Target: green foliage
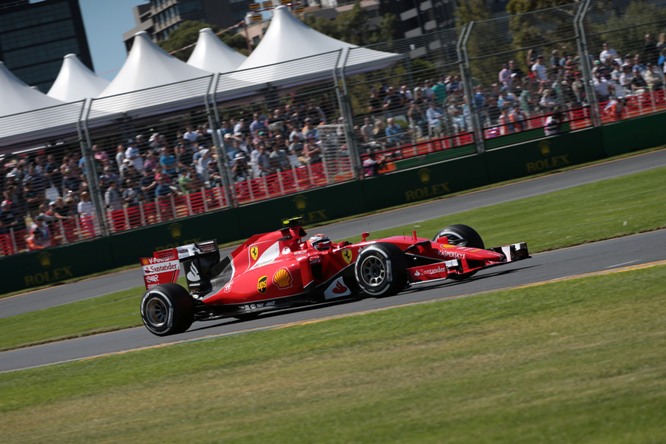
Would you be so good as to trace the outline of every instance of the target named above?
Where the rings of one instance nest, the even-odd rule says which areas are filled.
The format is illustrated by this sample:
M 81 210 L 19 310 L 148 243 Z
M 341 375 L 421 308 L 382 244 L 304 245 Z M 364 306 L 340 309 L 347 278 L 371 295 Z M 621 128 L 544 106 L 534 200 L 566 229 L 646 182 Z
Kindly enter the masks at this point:
M 639 52 L 642 48 L 644 36 L 648 33 L 656 34 L 661 31 L 666 30 L 666 10 L 646 1 L 639 0 L 631 2 L 625 10 L 612 8 L 607 21 L 591 21 L 588 32 L 588 43 L 593 54 L 597 57 L 603 42 L 605 41 L 620 54 Z
M 358 0 L 351 10 L 339 14 L 332 20 L 320 17 L 311 16 L 305 16 L 304 23 L 317 31 L 336 39 L 344 41 L 348 43 L 360 46 L 365 46 L 381 42 L 383 43 L 390 42 L 393 37 L 394 23 L 396 19 L 394 15 L 388 14 L 383 16 L 378 24 L 372 21 L 370 13 L 362 8 Z
M 659 197 L 666 186 L 666 168 L 659 168 L 637 174 L 586 185 L 517 201 L 484 207 L 453 215 L 421 222 L 418 231 L 421 236 L 430 237 L 445 225 L 464 222 L 474 227 L 483 235 L 487 245 L 499 245 L 511 240 L 527 241 L 532 253 L 663 228 L 666 220 L 666 209 Z M 13 334 L 0 336 L 0 351 L 27 345 L 115 330 L 142 324 L 138 313 L 139 296 L 144 292 L 141 287 L 45 310 L 0 319 L 0 329 Z M 410 225 L 372 233 L 372 238 L 409 233 L 414 227 Z M 361 236 L 348 239 L 357 242 Z
M 207 27 L 212 28 L 216 33 L 219 28 L 213 25 L 207 24 L 197 21 L 184 21 L 179 27 L 179 28 L 172 32 L 166 40 L 160 44 L 163 49 L 183 61 L 187 61 L 194 49 L 193 45 L 197 42 L 200 30 Z M 189 46 L 187 49 L 181 49 Z
M 640 269 L 384 310 L 356 316 L 208 339 L 21 371 L 0 374 L 0 432 L 5 443 L 46 442 L 87 443 L 107 442 L 388 443 L 538 443 L 542 442 L 661 443 L 666 416 L 666 382 L 663 363 L 666 356 L 664 265 Z
M 183 61 L 187 61 L 192 53 L 199 36 L 199 30 L 206 28 L 211 28 L 216 34 L 220 32 L 219 26 L 197 21 L 184 21 L 179 28 L 172 32 L 166 40 L 160 44 L 163 49 Z M 224 43 L 230 47 L 244 54 L 248 55 L 247 41 L 243 34 L 230 31 L 219 36 Z

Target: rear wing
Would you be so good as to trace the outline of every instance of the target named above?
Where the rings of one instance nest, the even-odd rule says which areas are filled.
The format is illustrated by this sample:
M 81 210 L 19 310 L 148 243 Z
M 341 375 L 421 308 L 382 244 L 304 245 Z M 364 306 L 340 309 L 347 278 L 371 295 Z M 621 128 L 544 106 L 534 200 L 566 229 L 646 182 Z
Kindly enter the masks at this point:
M 216 240 L 207 241 L 180 246 L 176 248 L 161 250 L 154 252 L 152 257 L 140 258 L 140 262 L 142 266 L 144 283 L 147 290 L 157 285 L 169 283 L 176 283 L 179 277 L 181 269 L 180 263 L 184 262 L 186 275 L 189 285 L 193 284 L 191 277 L 193 276 L 192 263 L 194 259 L 203 256 L 215 256 L 219 262 L 219 252 Z

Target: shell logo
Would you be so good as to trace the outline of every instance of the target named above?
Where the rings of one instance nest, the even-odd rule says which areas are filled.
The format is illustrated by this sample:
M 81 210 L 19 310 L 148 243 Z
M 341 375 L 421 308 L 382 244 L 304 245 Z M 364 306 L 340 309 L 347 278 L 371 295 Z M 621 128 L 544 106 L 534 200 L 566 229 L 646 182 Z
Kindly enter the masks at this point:
M 267 288 L 267 276 L 264 276 L 260 277 L 257 283 L 257 291 L 262 294 L 266 292 Z
M 287 289 L 291 287 L 293 282 L 293 279 L 288 269 L 284 268 L 279 268 L 273 276 L 273 283 L 280 289 Z

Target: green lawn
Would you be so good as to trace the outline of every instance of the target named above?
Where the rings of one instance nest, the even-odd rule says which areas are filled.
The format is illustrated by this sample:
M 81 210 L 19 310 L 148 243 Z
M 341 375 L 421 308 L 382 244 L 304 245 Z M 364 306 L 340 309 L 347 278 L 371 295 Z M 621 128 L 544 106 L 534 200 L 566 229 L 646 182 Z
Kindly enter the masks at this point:
M 464 223 L 472 226 L 480 232 L 488 246 L 527 240 L 531 252 L 544 251 L 666 227 L 666 207 L 663 195 L 666 185 L 666 168 L 659 168 L 638 174 L 577 187 L 540 196 L 478 209 L 420 223 L 416 230 L 421 236 L 432 237 L 440 228 L 453 223 Z M 138 286 L 134 289 L 93 299 L 11 317 L 0 319 L 0 331 L 13 333 L 0 335 L 0 351 L 23 346 L 141 325 L 139 314 L 139 299 L 144 289 Z M 371 239 L 398 233 L 410 234 L 414 226 L 371 233 Z
M 655 443 L 663 441 L 666 412 L 666 268 L 662 265 L 456 299 L 414 305 L 313 323 L 197 341 L 34 369 L 0 374 L 0 433 L 4 442 L 96 443 L 101 442 L 352 443 Z

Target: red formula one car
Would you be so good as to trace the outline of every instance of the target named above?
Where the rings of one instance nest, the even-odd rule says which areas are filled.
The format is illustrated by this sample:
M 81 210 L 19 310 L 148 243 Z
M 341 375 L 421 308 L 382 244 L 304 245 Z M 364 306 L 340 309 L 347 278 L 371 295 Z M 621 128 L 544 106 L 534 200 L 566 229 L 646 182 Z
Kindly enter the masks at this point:
M 141 259 L 147 291 L 141 301 L 141 317 L 149 331 L 160 336 L 184 332 L 195 322 L 229 317 L 251 319 L 263 312 L 304 305 L 335 301 L 347 298 L 390 296 L 418 283 L 444 279 L 462 280 L 485 268 L 529 258 L 527 244 L 521 243 L 486 249 L 478 232 L 465 225 L 452 225 L 441 230 L 432 240 L 415 236 L 396 236 L 373 240 L 368 239 L 368 233 L 363 233 L 360 243 L 332 242 L 324 235 L 315 235 L 305 240 L 306 233 L 297 220 L 291 219 L 280 230 L 253 236 L 222 260 L 216 241 L 208 241 L 156 252 L 152 257 Z M 189 290 L 176 283 L 182 263 Z

